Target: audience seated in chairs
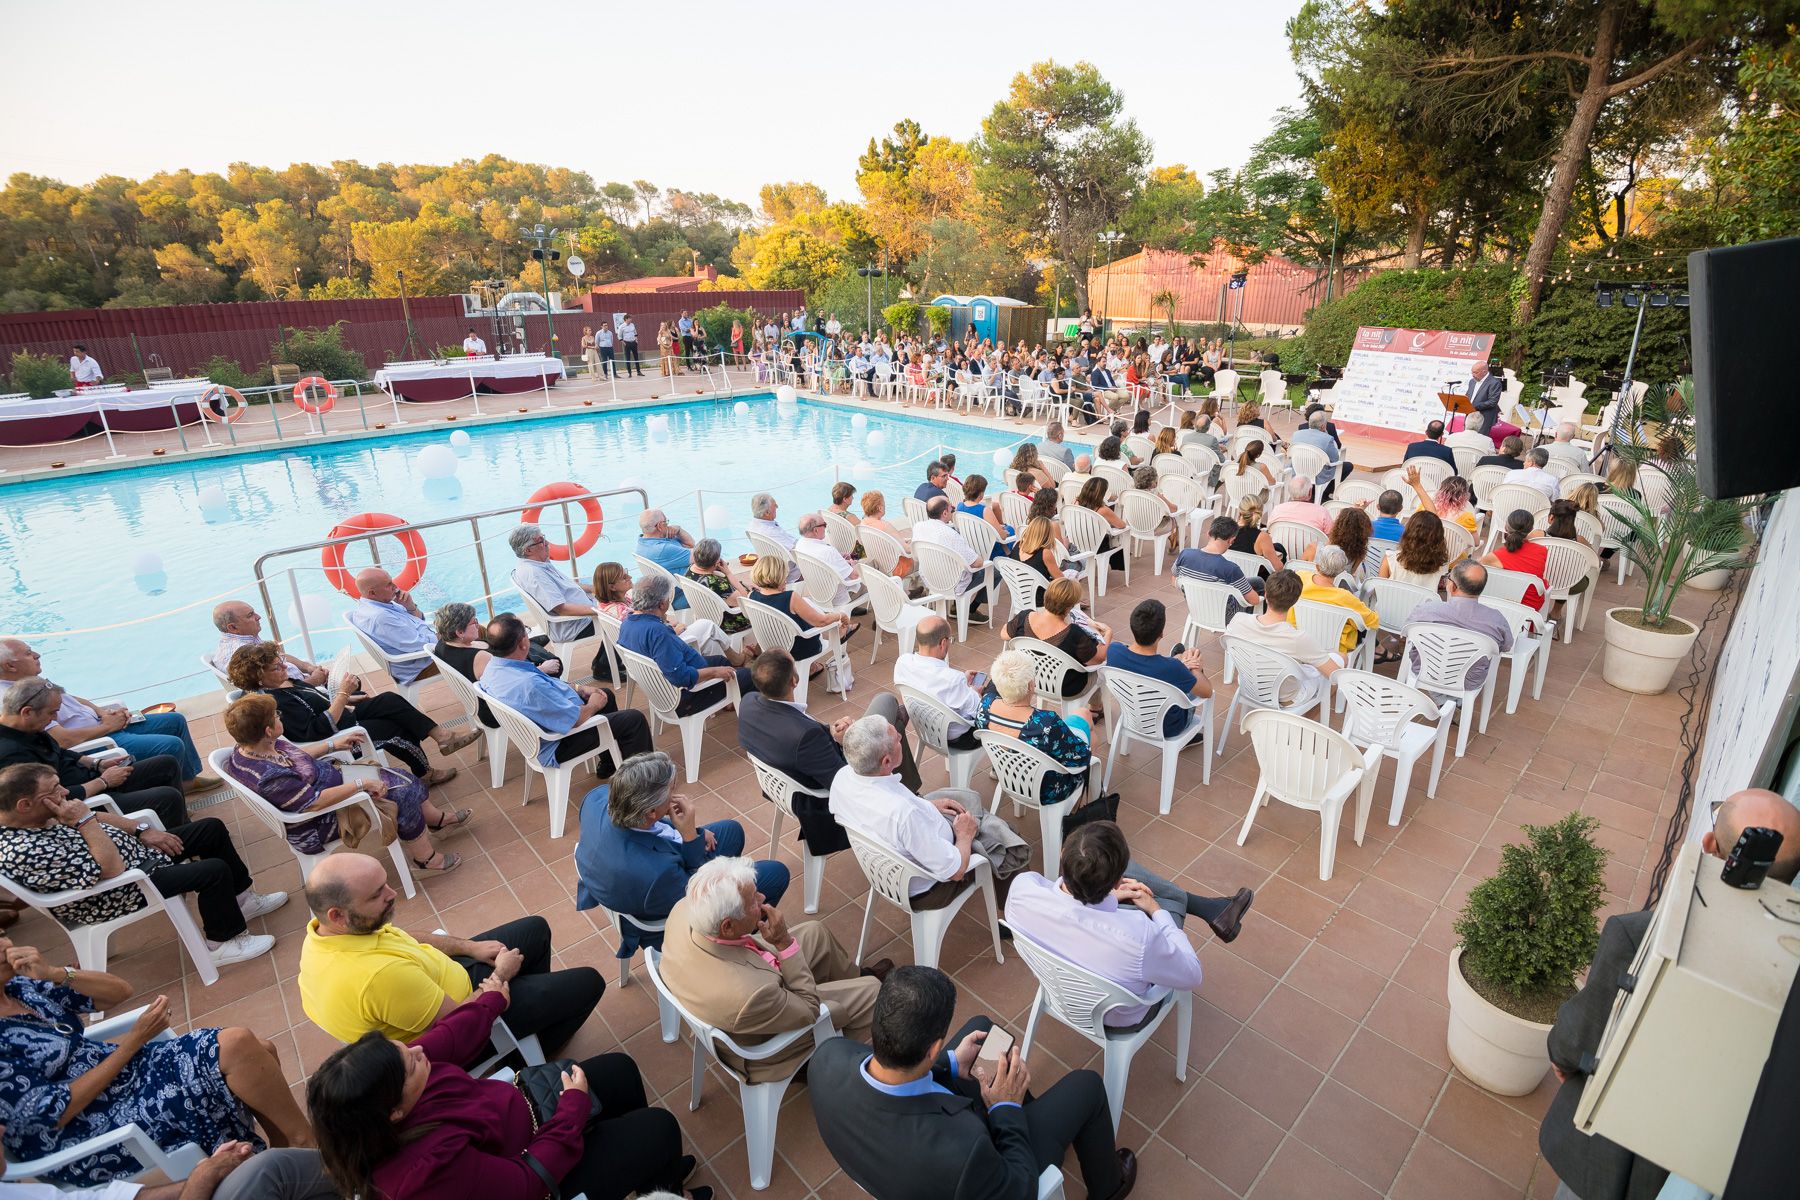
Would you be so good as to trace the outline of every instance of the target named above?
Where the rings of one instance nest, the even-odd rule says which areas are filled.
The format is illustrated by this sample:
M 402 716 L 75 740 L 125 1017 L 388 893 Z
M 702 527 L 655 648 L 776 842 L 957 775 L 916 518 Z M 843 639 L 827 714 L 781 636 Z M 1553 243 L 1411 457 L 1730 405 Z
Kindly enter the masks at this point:
M 1349 570 L 1351 564 L 1345 550 L 1334 544 L 1326 544 L 1316 554 L 1315 569 L 1303 583 L 1300 599 L 1337 606 L 1353 613 L 1362 620 L 1366 629 L 1372 633 L 1379 628 L 1379 616 L 1359 599 L 1356 594 L 1338 584 L 1337 578 Z M 1335 649 L 1348 656 L 1361 643 L 1364 635 L 1347 619 Z M 1290 623 L 1298 623 L 1291 608 L 1288 617 Z M 1384 655 L 1379 661 L 1393 661 L 1397 656 Z
M 191 1141 L 209 1153 L 230 1142 L 259 1142 L 257 1125 L 271 1145 L 312 1146 L 314 1133 L 290 1093 L 275 1046 L 244 1027 L 201 1028 L 167 1038 L 157 1037 L 171 1027 L 169 998 L 158 995 L 125 1033 L 108 1042 L 84 1036 L 83 1015 L 118 1006 L 135 993 L 135 986 L 117 975 L 50 964 L 36 948 L 0 939 L 0 1083 L 5 1095 L 4 1141 L 6 1156 L 14 1161 L 36 1159 L 133 1122 L 158 1146 L 171 1151 Z M 47 1174 L 48 1179 L 66 1185 L 95 1186 L 148 1169 L 122 1147 L 112 1147 Z M 132 1194 L 124 1184 L 106 1196 Z M 20 1185 L 4 1184 L 0 1194 L 10 1194 Z
M 766 605 L 792 618 L 803 630 L 836 624 L 838 630 L 837 642 L 841 644 L 860 629 L 860 622 L 853 622 L 847 612 L 822 611 L 791 585 L 778 559 L 766 558 L 758 561 L 751 571 L 751 589 L 746 602 Z M 797 637 L 792 648 L 796 658 L 804 659 L 818 656 L 823 650 L 822 633 Z M 726 658 L 735 666 L 741 666 L 745 658 L 727 650 Z M 824 670 L 825 663 L 817 663 L 811 673 L 816 676 Z M 835 553 L 828 544 L 820 542 L 823 549 Z M 818 521 L 816 513 L 807 515 Z M 740 685 L 743 691 L 743 679 L 740 674 Z M 823 529 L 822 520 L 817 528 Z
M 342 1041 L 353 1041 L 371 1031 L 404 1041 L 413 1040 L 475 996 L 484 983 L 510 985 L 506 1022 L 515 1038 L 538 1035 L 546 1054 L 553 1054 L 571 1038 L 597 1006 L 606 985 L 598 971 L 588 965 L 552 970 L 551 930 L 542 916 L 526 916 L 465 939 L 436 933 L 416 938 L 391 924 L 398 898 L 380 861 L 357 853 L 329 856 L 314 867 L 305 884 L 307 901 L 312 913 L 300 959 L 298 986 L 303 1011 L 319 1028 Z
M 538 525 L 524 522 L 508 534 L 508 543 L 518 560 L 510 577 L 514 584 L 540 606 L 550 618 L 549 639 L 560 643 L 574 642 L 594 635 L 595 595 L 592 588 L 571 577 L 567 571 L 551 561 L 549 540 Z
M 485 1200 L 540 1200 L 544 1196 L 584 1194 L 590 1200 L 617 1200 L 663 1187 L 680 1189 L 696 1160 L 681 1153 L 681 1131 L 673 1114 L 650 1106 L 641 1074 L 628 1054 L 604 1054 L 567 1066 L 553 1111 L 540 1113 L 517 1083 L 471 1077 L 461 1066 L 482 1056 L 501 1014 L 516 1031 L 521 1001 L 504 979 L 491 975 L 476 993 L 408 1045 L 371 1030 L 327 1058 L 309 1079 L 306 1097 L 325 1165 L 339 1194 L 393 1200 L 439 1200 L 446 1197 L 481 1197 Z M 684 1195 L 710 1200 L 712 1189 L 699 1186 Z M 532 1071 L 554 1073 L 562 1064 L 545 1064 Z
M 217 605 L 212 612 L 213 623 L 220 633 L 219 641 L 209 658 L 210 666 L 222 675 L 228 672 L 230 659 L 237 649 L 265 640 L 262 636 L 262 618 L 248 603 L 240 600 L 230 600 Z M 329 669 L 284 652 L 282 656 L 289 678 L 315 686 L 323 686 L 329 678 Z
M 1426 601 L 1415 606 L 1408 615 L 1407 629 L 1424 624 L 1447 625 L 1493 638 L 1502 653 L 1511 650 L 1514 628 L 1505 615 L 1497 609 L 1481 603 L 1479 599 L 1486 587 L 1488 575 L 1486 568 L 1480 563 L 1465 559 L 1451 568 L 1445 579 L 1446 599 Z M 1465 687 L 1476 688 L 1485 681 L 1489 666 L 1487 658 L 1476 658 L 1470 665 L 1464 679 Z M 1417 651 L 1407 651 L 1415 668 L 1418 664 Z
M 367 731 L 375 747 L 402 761 L 427 787 L 447 783 L 458 774 L 455 768 L 432 768 L 422 745 L 427 738 L 435 741 L 441 754 L 455 753 L 481 736 L 477 730 L 454 731 L 438 723 L 396 692 L 362 693 L 360 677 L 346 674 L 333 694 L 289 678 L 277 646 L 263 641 L 235 651 L 228 672 L 232 684 L 246 694 L 264 694 L 272 700 L 291 739 L 302 742 L 324 741 L 342 729 L 357 726 Z
M 668 623 L 674 585 L 664 576 L 651 574 L 638 578 L 632 594 L 632 614 L 621 623 L 619 646 L 653 660 L 668 681 L 683 692 L 677 711 L 681 716 L 700 711 L 722 699 L 725 689 L 724 680 L 735 675 L 741 692 L 749 690 L 748 668 L 741 665 L 746 655 L 729 647 L 718 628 L 709 621 L 691 622 L 687 630 L 691 633 L 697 625 L 713 631 L 710 638 L 702 639 L 702 647 L 715 648 L 710 654 L 691 644 Z
M 1131 672 L 1172 685 L 1185 695 L 1203 699 L 1210 697 L 1214 689 L 1204 670 L 1202 654 L 1198 647 L 1176 646 L 1174 655 L 1161 654 L 1160 641 L 1166 629 L 1167 619 L 1166 606 L 1158 599 L 1145 599 L 1135 606 L 1128 621 L 1132 640 L 1130 645 L 1114 642 L 1106 646 L 1105 665 L 1117 671 Z M 1200 713 L 1172 708 L 1164 716 L 1163 736 L 1177 737 L 1192 720 L 1202 720 Z
M 671 525 L 662 509 L 650 508 L 640 514 L 638 520 L 640 534 L 635 547 L 636 554 L 663 567 L 673 575 L 680 576 L 689 570 L 695 539 L 683 527 Z
M 1098 665 L 1104 657 L 1106 646 L 1113 636 L 1110 627 L 1086 617 L 1079 609 L 1084 588 L 1073 580 L 1058 578 L 1045 589 L 1042 608 L 1013 613 L 1005 628 L 1009 638 L 1026 637 L 1039 640 L 1066 654 L 1083 666 Z M 1060 697 L 1065 699 L 1080 695 L 1090 687 L 1093 677 L 1088 671 L 1070 670 L 1062 678 Z
M 711 538 L 702 538 L 693 545 L 689 567 L 684 572 L 686 578 L 700 584 L 717 594 L 726 607 L 740 610 L 749 593 L 747 588 L 733 579 L 723 562 L 722 548 L 718 540 Z M 726 614 L 720 628 L 725 635 L 732 637 L 750 631 L 750 620 L 740 612 Z
M 261 956 L 274 946 L 273 936 L 248 933 L 247 921 L 276 910 L 286 902 L 286 892 L 258 893 L 223 820 L 208 817 L 163 830 L 90 807 L 69 795 L 51 767 L 23 763 L 0 770 L 0 872 L 39 894 L 88 888 L 133 869 L 141 869 L 162 896 L 195 893 L 204 933 L 216 965 L 224 966 Z M 63 925 L 74 926 L 109 920 L 145 907 L 145 899 L 136 888 L 122 887 L 56 908 L 52 914 Z
M 48 679 L 34 676 L 16 680 L 0 697 L 0 768 L 22 764 L 49 766 L 70 797 L 81 801 L 106 793 L 125 811 L 150 809 L 168 829 L 188 822 L 186 797 L 179 785 L 179 763 L 168 755 L 129 763 L 102 763 L 60 746 L 47 731 L 61 704 L 63 690 Z
M 1423 439 L 1408 444 L 1403 455 L 1403 461 L 1424 457 L 1435 459 L 1456 470 L 1455 454 L 1444 444 L 1445 432 L 1444 421 L 1432 420 L 1426 424 Z
M 299 745 L 284 737 L 284 723 L 274 699 L 264 694 L 248 694 L 235 701 L 224 714 L 225 729 L 235 744 L 226 768 L 232 776 L 274 807 L 289 814 L 328 807 L 360 791 L 394 804 L 396 832 L 416 873 L 422 876 L 449 872 L 462 862 L 459 855 L 436 850 L 428 831 L 462 830 L 473 819 L 471 808 L 450 813 L 429 801 L 424 782 L 402 772 L 378 767 L 380 780 L 346 782 L 338 762 L 322 756 L 351 746 L 365 735 L 360 733 L 334 734 L 311 745 Z M 341 814 L 333 811 L 306 823 L 285 826 L 285 838 L 303 854 L 318 855 L 339 838 L 356 845 L 366 836 L 381 842 L 382 830 L 359 830 L 346 837 Z
M 782 547 L 791 559 L 795 551 L 797 539 L 794 534 L 777 522 L 778 503 L 771 494 L 764 492 L 752 496 L 750 503 L 751 518 L 746 531 L 767 537 Z M 789 580 L 796 583 L 799 578 L 797 565 L 790 564 Z
M 850 604 L 862 591 L 860 568 L 837 550 L 826 538 L 826 525 L 823 517 L 816 513 L 809 513 L 801 516 L 797 527 L 800 535 L 795 547 L 795 555 L 803 555 L 823 563 L 838 575 L 840 582 L 831 602 L 833 607 L 840 607 Z
M 577 875 L 576 909 L 584 910 L 602 906 L 613 912 L 660 923 L 679 900 L 694 872 L 714 858 L 742 856 L 746 837 L 742 823 L 729 818 L 698 825 L 694 801 L 672 790 L 678 769 L 667 754 L 651 752 L 625 760 L 608 785 L 589 792 L 581 807 L 581 833 L 575 856 Z M 775 860 L 759 860 L 754 863 L 757 889 L 772 906 L 779 903 L 789 883 L 789 868 Z M 625 924 L 618 956 L 627 957 L 639 944 L 661 949 L 663 936 Z
M 757 1041 L 817 1024 L 821 1002 L 826 1006 L 836 1029 L 850 1036 L 867 1037 L 880 978 L 893 966 L 885 958 L 859 971 L 849 954 L 822 922 L 806 922 L 789 930 L 785 917 L 756 890 L 756 864 L 741 858 L 717 858 L 703 865 L 688 879 L 685 896 L 669 914 L 659 970 L 667 988 L 691 1015 L 742 1042 Z M 787 1078 L 813 1050 L 813 1041 L 801 1038 L 782 1053 L 748 1062 L 721 1048 L 717 1057 L 727 1068 L 752 1084 Z
M 978 851 L 992 864 L 997 896 L 1004 897 L 1007 882 L 1029 863 L 1029 846 L 996 815 L 985 814 L 978 793 L 966 788 L 941 788 L 920 797 L 898 775 L 904 740 L 885 718 L 871 715 L 853 722 L 843 735 L 847 767 L 832 780 L 829 804 L 833 816 L 848 829 L 864 832 L 917 867 L 922 876 L 911 879 L 909 889 L 912 908 L 917 912 L 945 908 L 976 881 L 969 871 L 972 854 Z
M 751 677 L 756 690 L 744 696 L 738 715 L 738 736 L 742 750 L 788 776 L 805 789 L 824 792 L 846 762 L 840 743 L 853 718 L 843 717 L 829 726 L 815 719 L 793 700 L 798 673 L 792 656 L 781 650 L 764 651 L 751 666 Z M 901 777 L 910 789 L 919 786 L 918 770 L 903 734 L 910 719 L 906 707 L 894 693 L 880 693 L 870 701 L 866 713 L 882 716 L 902 732 Z M 842 835 L 821 805 L 811 820 L 799 809 L 813 798 L 795 797 L 802 833 L 817 855 L 847 847 Z M 812 843 L 817 840 L 834 842 L 828 851 Z M 808 833 L 810 825 L 822 836 L 817 839 Z
M 604 715 L 623 758 L 654 749 L 646 716 L 635 709 L 621 709 L 613 692 L 597 686 L 572 685 L 544 673 L 528 659 L 529 640 L 524 622 L 510 614 L 501 614 L 488 627 L 488 660 L 477 683 L 477 690 L 520 713 L 549 734 L 565 733 L 596 715 Z M 599 730 L 589 729 L 562 739 L 541 741 L 536 758 L 547 767 L 585 755 L 599 744 Z M 595 774 L 603 780 L 617 769 L 610 751 L 602 752 L 594 761 Z
M 1037 693 L 1035 674 L 1030 657 L 1021 651 L 1005 651 L 995 659 L 991 668 L 991 688 L 984 697 L 976 727 L 1009 736 L 1048 755 L 1065 767 L 1090 770 L 1092 715 L 1085 707 L 1065 717 L 1053 709 L 1037 709 L 1034 703 Z M 1045 776 L 1038 802 L 1044 805 L 1059 804 L 1082 787 L 1081 775 L 1056 773 Z M 1118 797 L 1115 793 L 1083 807 L 1082 811 L 1095 810 L 1089 820 L 1103 811 L 1109 817 L 1116 814 Z
M 1285 568 L 1269 576 L 1265 590 L 1266 609 L 1260 613 L 1239 613 L 1226 625 L 1225 638 L 1236 637 L 1276 651 L 1295 661 L 1301 669 L 1299 684 L 1289 684 L 1291 693 L 1282 696 L 1283 703 L 1296 701 L 1303 695 L 1317 695 L 1325 680 L 1344 663 L 1333 651 L 1320 646 L 1288 619 L 1292 608 L 1301 597 L 1304 586 L 1298 574 Z
M 934 614 L 920 619 L 915 631 L 914 650 L 896 658 L 893 677 L 896 686 L 912 687 L 941 701 L 961 718 L 961 722 L 952 722 L 948 730 L 950 749 L 971 750 L 980 748 L 973 729 L 978 719 L 983 694 L 972 685 L 979 672 L 957 670 L 946 662 L 953 642 L 951 624 L 944 618 Z
M 430 650 L 436 640 L 436 632 L 425 620 L 409 593 L 399 589 L 386 571 L 375 566 L 356 573 L 355 582 L 361 596 L 349 614 L 349 621 L 388 656 L 402 656 Z M 436 666 L 427 661 L 389 663 L 388 671 L 398 684 L 405 685 L 436 674 Z
M 492 657 L 485 640 L 486 632 L 472 606 L 461 602 L 451 602 L 440 607 L 434 615 L 434 624 L 440 639 L 432 652 L 472 682 L 478 681 Z M 546 674 L 560 677 L 563 663 L 542 648 L 537 637 L 528 643 L 527 660 Z M 477 716 L 481 725 L 489 729 L 498 729 L 498 724 L 484 700 L 478 702 Z
M 964 564 L 957 581 L 956 590 L 959 594 L 968 590 L 973 578 L 973 571 L 986 565 L 987 556 L 969 545 L 953 525 L 955 508 L 947 497 L 939 496 L 927 501 L 927 518 L 914 525 L 911 534 L 914 544 L 925 541 L 945 547 L 957 555 Z M 989 598 L 984 584 L 971 596 L 969 619 L 973 621 L 986 621 L 985 607 Z
M 879 1200 L 1035 1200 L 1042 1171 L 1059 1166 L 1073 1147 L 1088 1194 L 1096 1200 L 1123 1200 L 1134 1188 L 1138 1167 L 1134 1152 L 1116 1148 L 1110 1111 L 1101 1076 L 1088 1069 L 1071 1070 L 1041 1095 L 1030 1094 L 1031 1072 L 1015 1045 L 993 1069 L 975 1060 L 994 1023 L 987 1016 L 973 1016 L 953 1035 L 948 1031 L 958 1003 L 955 983 L 939 969 L 909 965 L 895 970 L 884 983 L 874 1006 L 872 1044 L 850 1034 L 827 1042 L 814 1057 L 809 1078 L 814 1116 L 827 1148 L 851 1179 Z
M 863 512 L 862 524 L 892 537 L 904 547 L 910 547 L 910 532 L 902 530 L 886 520 L 886 507 L 884 493 L 872 490 L 864 493 L 860 502 Z M 903 580 L 914 571 L 916 564 L 910 556 L 903 556 L 897 561 L 893 574 Z
M 204 773 L 184 715 L 178 712 L 140 714 L 134 721 L 127 705 L 100 705 L 65 692 L 53 722 L 46 730 L 59 745 L 68 748 L 101 737 L 108 737 L 140 761 L 168 755 L 177 760 L 184 793 L 191 795 L 208 791 L 220 785 L 217 779 Z M 0 640 L 0 695 L 19 679 L 40 675 L 41 657 L 21 640 Z
M 1227 603 L 1232 614 L 1248 611 L 1257 602 L 1265 586 L 1265 580 L 1260 576 L 1248 576 L 1237 563 L 1227 557 L 1225 552 L 1233 548 L 1240 531 L 1240 524 L 1232 516 L 1222 515 L 1212 519 L 1208 526 L 1207 541 L 1199 547 L 1182 550 L 1175 560 L 1174 573 L 1178 580 L 1184 578 L 1227 585 L 1237 591 L 1238 599 Z

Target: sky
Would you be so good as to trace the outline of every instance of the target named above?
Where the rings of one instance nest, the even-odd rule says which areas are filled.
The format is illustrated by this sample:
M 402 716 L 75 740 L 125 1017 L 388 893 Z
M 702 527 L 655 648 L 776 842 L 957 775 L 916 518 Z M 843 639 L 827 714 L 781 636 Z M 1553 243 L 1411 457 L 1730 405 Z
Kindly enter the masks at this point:
M 1126 110 L 1153 142 L 1155 165 L 1185 164 L 1201 173 L 1239 165 L 1278 109 L 1300 97 L 1283 30 L 1299 0 L 1253 3 L 1200 0 L 1165 4 L 1037 2 L 742 4 L 711 0 L 640 4 L 432 0 L 167 1 L 160 4 L 84 0 L 73 28 L 70 8 L 40 0 L 0 0 L 12 50 L 0 79 L 0 179 L 21 171 L 81 184 L 107 173 L 139 178 L 161 169 L 219 170 L 235 160 L 279 168 L 294 162 L 443 163 L 490 154 L 586 171 L 599 183 L 637 179 L 754 203 L 761 183 L 810 179 L 834 198 L 854 198 L 854 164 L 870 138 L 910 115 L 930 134 L 970 138 L 1017 72 L 1042 59 L 1091 61 L 1124 96 Z

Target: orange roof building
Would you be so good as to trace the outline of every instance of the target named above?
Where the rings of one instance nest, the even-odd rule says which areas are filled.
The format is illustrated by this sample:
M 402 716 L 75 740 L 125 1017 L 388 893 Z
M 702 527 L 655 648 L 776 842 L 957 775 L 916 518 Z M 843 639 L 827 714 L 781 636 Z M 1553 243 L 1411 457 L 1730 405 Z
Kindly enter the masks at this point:
M 1138 325 L 1167 322 L 1167 310 L 1152 304 L 1152 299 L 1166 290 L 1176 294 L 1176 320 L 1180 323 L 1226 323 L 1239 320 L 1254 333 L 1299 331 L 1309 311 L 1325 299 L 1327 272 L 1273 256 L 1251 265 L 1230 252 L 1221 242 L 1197 264 L 1187 253 L 1149 249 L 1093 268 L 1088 275 L 1088 296 L 1095 313 L 1117 324 Z M 1367 271 L 1344 270 L 1342 286 L 1346 290 L 1367 275 Z M 1239 270 L 1248 272 L 1242 291 L 1228 288 L 1230 277 Z

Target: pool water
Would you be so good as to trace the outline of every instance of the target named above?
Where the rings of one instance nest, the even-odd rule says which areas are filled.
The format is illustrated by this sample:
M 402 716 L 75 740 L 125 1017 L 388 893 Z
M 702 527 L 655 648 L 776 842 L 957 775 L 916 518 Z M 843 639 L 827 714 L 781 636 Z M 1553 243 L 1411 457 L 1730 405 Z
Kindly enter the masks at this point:
M 519 504 L 544 483 L 568 480 L 596 490 L 638 482 L 671 520 L 698 536 L 706 509 L 729 518 L 724 528 L 706 528 L 733 554 L 749 549 L 743 534 L 750 494 L 765 489 L 777 497 L 784 526 L 828 502 L 834 467 L 860 490 L 883 490 L 891 519 L 902 520 L 901 502 L 922 480 L 924 463 L 947 447 L 959 455 L 958 474 L 1002 475 L 991 456 L 1024 436 L 911 417 L 873 414 L 803 400 L 787 409 L 766 395 L 465 428 L 471 439 L 451 484 L 425 478 L 418 459 L 427 446 L 449 447 L 456 427 L 439 421 L 430 432 L 32 482 L 0 487 L 0 595 L 5 597 L 4 632 L 34 643 L 48 676 L 78 695 L 141 704 L 216 690 L 218 683 L 197 661 L 217 643 L 209 612 L 218 598 L 243 598 L 262 610 L 252 564 L 267 551 L 324 539 L 342 518 L 368 511 L 421 521 Z M 413 593 L 422 610 L 482 593 L 481 576 L 466 525 L 426 531 L 430 566 Z M 316 551 L 286 559 L 307 607 L 341 629 L 314 634 L 311 657 L 325 658 L 350 641 L 340 618 L 350 601 L 329 589 Z M 602 560 L 631 564 L 638 508 L 634 496 L 610 502 L 603 537 L 580 561 L 584 580 Z M 482 522 L 483 550 L 494 589 L 510 588 L 509 520 Z M 287 576 L 270 580 L 276 619 L 292 651 L 305 654 Z M 223 489 L 228 511 L 202 513 L 201 496 L 210 488 Z M 346 558 L 352 570 L 369 562 L 367 547 L 352 547 Z M 384 563 L 395 570 L 399 545 L 382 541 Z M 543 516 L 553 541 L 560 534 L 557 509 Z M 514 593 L 496 595 L 496 606 L 518 608 Z

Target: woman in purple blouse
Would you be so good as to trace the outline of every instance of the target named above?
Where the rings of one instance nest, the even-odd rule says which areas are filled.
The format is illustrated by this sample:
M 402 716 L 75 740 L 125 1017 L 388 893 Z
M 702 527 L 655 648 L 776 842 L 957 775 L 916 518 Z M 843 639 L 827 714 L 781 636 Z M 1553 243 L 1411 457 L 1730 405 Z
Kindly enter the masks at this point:
M 345 782 L 339 763 L 320 756 L 368 736 L 357 729 L 307 747 L 286 741 L 275 700 L 266 694 L 252 693 L 241 697 L 226 710 L 224 724 L 235 745 L 225 767 L 232 776 L 274 807 L 291 814 L 331 806 L 360 790 L 393 801 L 398 811 L 398 835 L 417 874 L 445 873 L 460 864 L 460 855 L 435 850 L 428 831 L 463 827 L 472 819 L 472 809 L 448 814 L 428 799 L 426 783 L 414 776 L 382 767 L 380 782 Z M 284 827 L 288 842 L 302 854 L 320 854 L 339 837 L 339 813 L 326 813 L 313 820 Z

